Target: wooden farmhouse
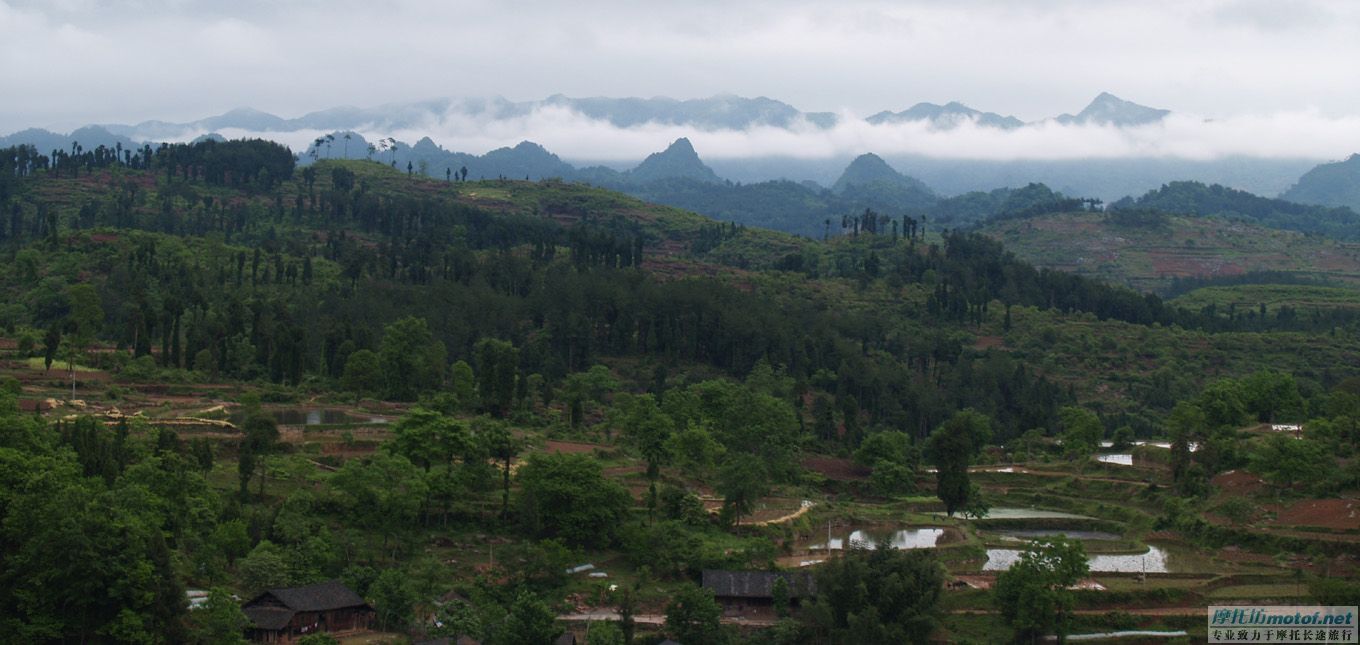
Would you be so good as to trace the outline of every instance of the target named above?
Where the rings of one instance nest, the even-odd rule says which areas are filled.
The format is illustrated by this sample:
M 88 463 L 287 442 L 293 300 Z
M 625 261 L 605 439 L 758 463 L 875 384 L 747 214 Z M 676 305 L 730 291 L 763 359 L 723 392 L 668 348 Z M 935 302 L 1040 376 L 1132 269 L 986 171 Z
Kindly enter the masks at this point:
M 309 634 L 324 633 L 339 636 L 369 630 L 376 612 L 359 595 L 338 581 L 329 581 L 305 586 L 267 590 L 244 604 L 242 610 L 252 623 L 247 630 L 247 637 L 256 642 L 287 644 Z
M 773 604 L 775 583 L 782 578 L 787 584 L 790 602 L 797 604 L 800 600 L 816 595 L 816 587 L 811 573 L 801 572 L 739 571 L 703 570 L 702 575 L 702 586 L 713 592 L 716 600 L 729 612 L 768 607 Z

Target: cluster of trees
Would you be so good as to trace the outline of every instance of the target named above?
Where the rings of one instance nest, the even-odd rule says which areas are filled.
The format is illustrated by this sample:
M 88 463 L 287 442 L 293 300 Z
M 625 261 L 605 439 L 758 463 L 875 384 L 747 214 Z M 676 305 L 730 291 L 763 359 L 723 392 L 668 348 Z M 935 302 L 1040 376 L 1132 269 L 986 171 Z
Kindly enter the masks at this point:
M 1178 402 L 1168 416 L 1167 425 L 1172 437 L 1171 460 L 1172 475 L 1180 493 L 1190 495 L 1206 491 L 1207 480 L 1220 472 L 1245 465 L 1247 460 L 1237 433 L 1238 429 L 1252 423 L 1265 423 L 1284 420 L 1301 420 L 1306 416 L 1305 404 L 1293 375 L 1272 371 L 1261 371 L 1240 379 L 1222 379 L 1209 383 L 1194 398 Z M 1197 444 L 1197 450 L 1191 451 L 1190 444 Z
M 8 187 L 14 185 L 17 179 L 29 176 L 37 171 L 46 169 L 51 159 L 40 154 L 34 145 L 19 145 L 0 149 L 0 187 Z M 0 197 L 6 197 L 5 193 L 0 193 Z
M 20 145 L 0 150 L 0 184 L 4 185 L 6 178 L 29 176 L 40 170 L 50 170 L 56 176 L 77 177 L 83 169 L 87 174 L 98 168 L 122 166 L 132 169 L 162 169 L 168 178 L 179 175 L 186 179 L 197 179 L 207 183 L 237 187 L 249 186 L 266 190 L 291 177 L 295 164 L 294 156 L 287 147 L 264 139 L 223 141 L 203 139 L 192 143 L 162 144 L 157 148 L 147 145 L 139 149 L 124 148 L 120 142 L 111 148 L 101 145 L 87 151 L 77 142 L 73 142 L 70 151 L 59 149 L 51 151 L 50 155 L 42 155 L 32 145 Z M 0 203 L 6 196 L 0 192 Z
M 221 501 L 207 488 L 198 462 L 190 458 L 186 446 L 168 432 L 145 440 L 132 438 L 127 427 L 105 428 L 91 419 L 81 419 L 55 431 L 36 418 L 20 415 L 13 394 L 0 391 L 0 561 L 0 628 L 11 638 L 26 642 L 46 642 L 66 639 L 131 642 L 189 642 L 182 579 L 176 570 L 179 556 L 209 568 L 231 549 L 215 534 Z
M 1061 643 L 1068 630 L 1068 623 L 1074 602 L 1074 594 L 1069 588 L 1087 575 L 1088 565 L 1082 542 L 1059 537 L 1032 541 L 1012 566 L 997 576 L 994 600 L 1001 611 L 1003 618 L 1013 629 L 1016 642 L 1039 643 L 1055 633 Z
M 882 546 L 872 550 L 851 552 L 844 557 L 830 560 L 820 567 L 817 574 L 817 598 L 805 611 L 812 635 L 824 642 L 849 642 L 879 645 L 928 642 L 938 620 L 938 604 L 943 590 L 944 570 L 932 553 L 926 550 L 899 551 Z
M 979 204 L 992 203 L 992 210 L 990 216 L 975 221 L 979 223 L 995 220 L 1022 219 L 1036 217 L 1051 213 L 1097 211 L 1102 209 L 1102 200 L 1091 198 L 1072 198 L 1052 190 L 1042 183 L 1031 183 L 1019 189 L 1001 189 L 985 193 L 971 193 L 955 198 L 961 206 L 967 205 L 975 207 Z
M 72 640 L 161 643 L 239 643 L 246 622 L 228 588 L 245 598 L 267 588 L 340 578 L 374 604 L 383 629 L 404 629 L 415 622 L 417 607 L 427 607 L 450 589 L 445 566 L 420 554 L 416 530 L 455 522 L 494 526 L 495 511 L 482 504 L 500 484 L 488 460 L 520 449 L 505 425 L 484 417 L 471 424 L 419 407 L 395 424 L 393 440 L 372 456 L 347 461 L 332 474 L 319 473 L 302 457 L 279 448 L 272 422 L 248 401 L 242 439 L 233 443 L 184 442 L 171 431 L 128 422 L 109 427 L 90 416 L 49 426 L 39 418 L 19 413 L 11 386 L 0 391 L 0 599 L 6 603 L 0 622 L 6 634 L 25 642 Z M 546 539 L 498 549 L 499 574 L 464 590 L 476 605 L 459 625 L 491 643 L 523 643 L 526 634 L 553 629 L 554 615 L 539 595 L 560 588 L 578 547 L 611 543 L 632 507 L 631 497 L 588 456 L 538 455 L 526 461 L 518 476 L 523 490 L 515 502 L 525 537 Z M 217 452 L 235 451 L 245 485 L 250 476 L 245 463 L 261 478 L 258 494 L 237 496 L 208 484 Z M 281 497 L 265 498 L 264 474 L 269 468 L 305 483 Z M 184 583 L 214 589 L 205 608 L 188 612 Z
M 1245 458 L 1249 468 L 1280 488 L 1288 490 L 1300 489 L 1318 495 L 1330 495 L 1360 485 L 1360 465 L 1350 458 L 1360 451 L 1360 390 L 1354 380 L 1345 381 L 1323 396 L 1314 398 L 1312 407 L 1304 404 L 1291 377 L 1265 371 L 1238 381 L 1243 406 L 1250 420 L 1296 422 L 1306 418 L 1300 438 L 1283 431 L 1258 442 Z M 1338 468 L 1326 467 L 1338 458 L 1346 461 Z
M 1031 183 L 1019 188 L 1000 188 L 985 192 L 974 191 L 939 201 L 930 211 L 931 216 L 938 226 L 956 229 L 961 229 L 979 225 L 993 219 L 1014 219 L 1040 216 L 1049 213 L 1090 210 L 1098 210 L 1100 206 L 1099 200 L 1071 198 L 1053 190 L 1041 183 Z
M 741 639 L 733 627 L 720 624 L 722 609 L 709 591 L 692 585 L 683 586 L 666 606 L 665 634 L 679 642 L 721 645 L 738 641 L 787 645 L 810 642 L 861 643 L 868 645 L 896 645 L 928 642 L 940 619 L 939 602 L 943 593 L 944 569 L 933 553 L 924 550 L 903 551 L 882 547 L 875 549 L 854 549 L 819 566 L 816 573 L 816 598 L 805 600 L 796 618 L 790 617 L 789 585 L 784 579 L 775 583 L 775 610 L 781 619 L 776 625 Z M 590 636 L 595 639 L 596 629 L 593 625 Z
M 77 177 L 82 169 L 88 174 L 95 169 L 119 165 L 139 169 L 149 168 L 154 155 L 153 149 L 148 145 L 140 149 L 124 148 L 121 141 L 111 148 L 101 144 L 90 150 L 85 149 L 78 141 L 73 141 L 70 152 L 63 149 L 53 149 L 49 155 L 41 154 L 34 145 L 23 144 L 0 149 L 0 204 L 4 201 L 5 194 L 3 188 L 8 180 L 18 177 L 27 177 L 40 170 L 50 170 L 55 175 Z
M 715 379 L 665 391 L 661 401 L 651 394 L 618 396 L 607 423 L 619 429 L 620 438 L 639 452 L 647 462 L 650 481 L 649 507 L 655 509 L 657 502 L 656 480 L 661 466 L 674 464 L 693 474 L 716 479 L 719 492 L 724 496 L 723 516 L 734 524 L 751 511 L 756 500 L 764 494 L 771 483 L 793 482 L 798 473 L 798 452 L 803 437 L 794 406 L 768 389 Z
M 946 513 L 951 516 L 959 510 L 974 516 L 985 515 L 987 508 L 978 487 L 971 483 L 967 469 L 992 436 L 990 419 L 972 410 L 965 410 L 958 413 L 932 433 L 926 445 L 926 456 L 936 467 L 936 483 L 937 495 L 945 505 Z
M 203 139 L 192 143 L 182 144 L 162 144 L 151 159 L 151 165 L 162 170 L 168 180 L 178 175 L 187 180 L 199 180 L 208 184 L 268 190 L 291 178 L 295 167 L 295 157 L 286 146 L 262 139 L 219 141 L 212 139 Z

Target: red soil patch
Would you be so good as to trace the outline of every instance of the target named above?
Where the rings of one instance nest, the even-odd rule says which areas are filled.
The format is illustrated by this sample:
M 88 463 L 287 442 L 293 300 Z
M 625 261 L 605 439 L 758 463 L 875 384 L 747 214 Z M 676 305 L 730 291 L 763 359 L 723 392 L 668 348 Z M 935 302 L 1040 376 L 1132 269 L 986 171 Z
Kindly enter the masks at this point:
M 46 400 L 20 399 L 18 402 L 19 408 L 21 412 L 44 412 L 53 408 Z
M 769 498 L 761 501 L 762 508 L 755 509 L 748 515 L 741 517 L 741 524 L 747 524 L 776 520 L 797 512 L 801 507 L 801 500 L 786 498 Z
M 348 446 L 344 444 L 322 444 L 322 455 L 344 458 L 354 458 L 367 456 L 377 451 L 377 445 L 358 445 Z
M 699 277 L 714 278 L 724 273 L 718 266 L 698 264 L 687 261 L 675 261 L 650 258 L 645 258 L 642 264 L 644 270 L 661 280 L 672 280 L 690 277 Z
M 1360 500 L 1348 499 L 1314 499 L 1299 501 L 1278 509 L 1275 524 L 1290 526 L 1310 526 L 1343 530 L 1360 530 Z
M 1220 550 L 1216 555 L 1217 558 L 1226 561 L 1236 563 L 1263 564 L 1274 564 L 1274 558 L 1269 555 L 1244 551 L 1235 546 L 1229 546 Z
M 831 480 L 852 481 L 867 479 L 870 473 L 869 469 L 861 467 L 849 459 L 829 457 L 810 457 L 803 460 L 802 465 L 806 469 L 814 471 Z
M 657 214 L 650 211 L 639 209 L 623 209 L 619 214 L 627 218 L 643 222 L 652 222 L 657 220 Z
M 1223 494 L 1231 496 L 1250 496 L 1260 491 L 1265 485 L 1262 479 L 1255 475 L 1241 471 L 1233 470 L 1221 474 L 1214 477 L 1210 482 Z
M 974 348 L 980 350 L 1004 348 L 1004 339 L 999 336 L 978 336 L 974 344 Z
M 606 450 L 607 446 L 596 444 L 551 440 L 546 442 L 545 449 L 551 453 L 588 454 L 597 449 Z
M 602 472 L 607 476 L 612 477 L 621 477 L 634 474 L 640 474 L 646 472 L 646 466 L 622 466 L 607 468 Z
M 953 589 L 963 588 L 978 589 L 991 589 L 995 583 L 995 575 L 959 575 L 954 578 L 959 585 L 955 585 L 951 584 L 948 588 Z
M 1238 275 L 1244 273 L 1245 269 L 1229 260 L 1218 256 L 1208 249 L 1190 252 L 1180 252 L 1170 249 L 1161 251 L 1152 251 L 1148 253 L 1155 276 L 1162 277 L 1211 276 L 1230 275 Z
M 669 257 L 667 258 L 681 257 L 687 253 L 689 245 L 679 240 L 673 239 L 664 239 L 660 244 L 650 247 L 652 257 Z

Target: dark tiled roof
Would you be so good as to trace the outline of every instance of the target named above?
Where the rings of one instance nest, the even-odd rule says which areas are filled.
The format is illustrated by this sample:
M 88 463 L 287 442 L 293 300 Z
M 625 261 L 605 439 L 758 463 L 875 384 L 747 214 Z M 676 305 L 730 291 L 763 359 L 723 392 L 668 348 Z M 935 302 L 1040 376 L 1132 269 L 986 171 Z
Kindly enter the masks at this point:
M 267 630 L 280 630 L 287 626 L 296 612 L 291 609 L 275 607 L 246 607 L 243 612 L 255 627 Z
M 804 572 L 729 571 L 715 570 L 704 570 L 702 574 L 702 586 L 720 597 L 757 598 L 772 598 L 775 581 L 782 578 L 788 583 L 790 599 L 815 595 L 816 591 L 815 581 L 810 573 Z
M 576 645 L 577 641 L 575 635 L 571 632 L 565 632 L 554 641 L 554 645 Z
M 422 641 L 415 645 L 481 645 L 480 642 L 466 635 L 460 635 L 455 638 L 447 637 L 442 637 L 431 640 Z
M 255 605 L 266 596 L 272 596 L 287 607 L 295 611 L 325 611 L 344 608 L 367 606 L 366 602 L 356 593 L 337 580 L 296 587 L 269 589 L 244 605 L 248 608 Z

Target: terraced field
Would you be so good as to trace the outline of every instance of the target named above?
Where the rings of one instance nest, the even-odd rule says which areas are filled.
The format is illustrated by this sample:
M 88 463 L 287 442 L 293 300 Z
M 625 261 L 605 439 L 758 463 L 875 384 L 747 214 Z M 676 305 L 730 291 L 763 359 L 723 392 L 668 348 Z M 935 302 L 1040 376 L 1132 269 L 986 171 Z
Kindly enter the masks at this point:
M 1133 227 L 1116 225 L 1100 213 L 1068 213 L 992 223 L 982 232 L 1001 241 L 1016 255 L 1039 266 L 1073 272 L 1148 291 L 1165 292 L 1175 278 L 1207 278 L 1236 276 L 1252 272 L 1280 272 L 1347 285 L 1360 285 L 1360 245 L 1218 218 L 1168 217 L 1166 227 Z

